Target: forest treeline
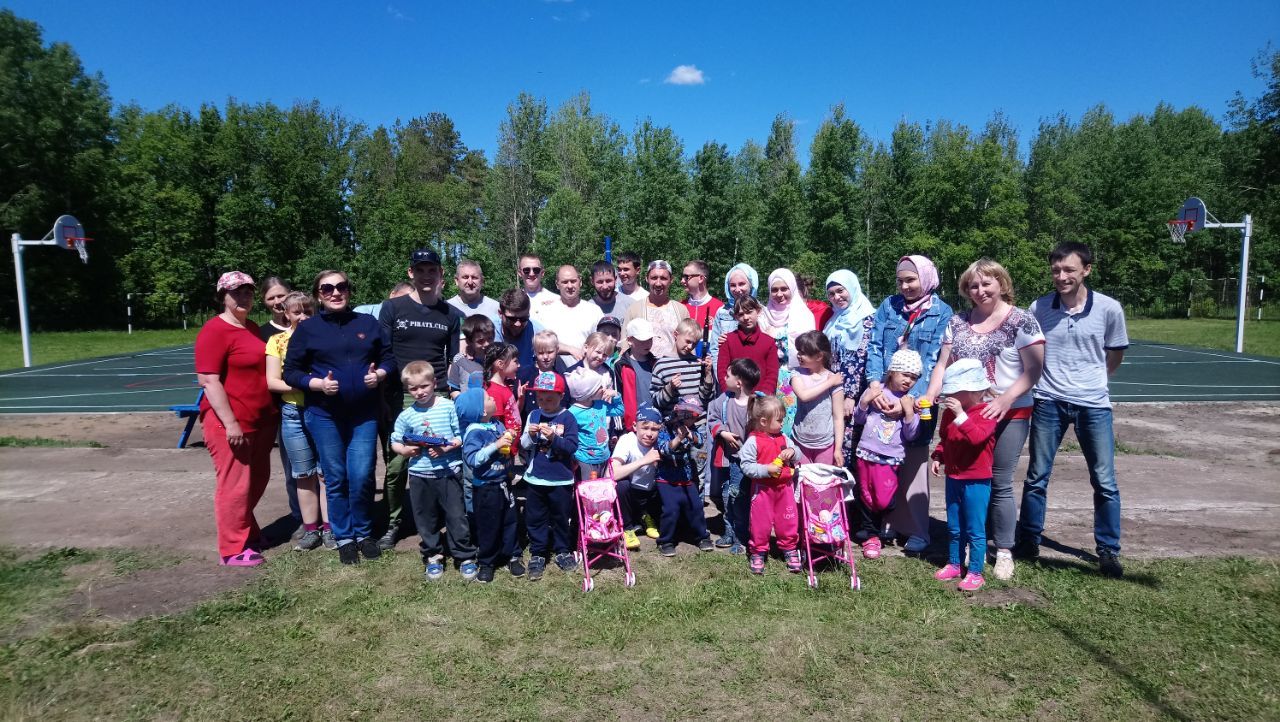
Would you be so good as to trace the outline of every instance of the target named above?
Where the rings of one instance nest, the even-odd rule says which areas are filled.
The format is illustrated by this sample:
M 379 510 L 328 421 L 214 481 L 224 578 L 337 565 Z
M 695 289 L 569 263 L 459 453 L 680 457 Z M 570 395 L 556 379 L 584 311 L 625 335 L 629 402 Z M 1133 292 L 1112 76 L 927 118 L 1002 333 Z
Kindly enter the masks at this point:
M 940 266 L 944 295 L 955 298 L 954 280 L 969 262 L 985 254 L 1009 266 L 1023 301 L 1049 288 L 1043 256 L 1059 240 L 1084 240 L 1097 250 L 1094 284 L 1144 315 L 1186 315 L 1190 289 L 1199 281 L 1238 274 L 1239 234 L 1230 230 L 1194 234 L 1183 247 L 1170 243 L 1164 224 L 1190 195 L 1200 195 L 1224 222 L 1255 214 L 1252 276 L 1273 275 L 1280 257 L 1280 55 L 1267 48 L 1251 70 L 1266 83 L 1262 96 L 1230 98 L 1221 121 L 1202 108 L 1159 105 L 1148 114 L 1119 119 L 1103 106 L 1043 120 L 1026 143 L 999 111 L 980 129 L 948 121 L 900 121 L 888 139 L 870 138 L 842 104 L 835 105 L 815 133 L 802 167 L 792 120 L 780 113 L 762 143 L 685 145 L 672 129 L 643 118 L 628 129 L 595 107 L 585 92 L 553 108 L 544 98 L 522 93 L 508 105 L 493 159 L 468 146 L 444 111 L 372 128 L 316 100 L 287 107 L 233 100 L 192 109 L 172 105 L 155 110 L 113 103 L 103 77 L 86 73 L 71 46 L 44 43 L 39 26 L 4 10 L 0 23 L 0 230 L 39 238 L 61 212 L 77 215 L 94 237 L 89 265 L 49 248 L 25 253 L 32 318 L 37 328 L 102 326 L 120 321 L 126 294 L 148 294 L 138 313 L 164 319 L 182 303 L 208 307 L 216 275 L 231 268 L 306 282 L 318 269 L 334 267 L 350 271 L 360 301 L 376 300 L 403 276 L 409 251 L 430 244 L 451 260 L 467 256 L 483 263 L 491 292 L 513 284 L 516 254 L 535 250 L 549 267 L 565 262 L 585 266 L 603 256 L 603 237 L 648 259 L 707 259 L 716 278 L 741 259 L 764 271 L 784 265 L 822 279 L 834 268 L 852 268 L 874 299 L 892 291 L 894 263 L 905 252 L 929 254 Z M 12 259 L 0 264 L 0 323 L 16 325 Z

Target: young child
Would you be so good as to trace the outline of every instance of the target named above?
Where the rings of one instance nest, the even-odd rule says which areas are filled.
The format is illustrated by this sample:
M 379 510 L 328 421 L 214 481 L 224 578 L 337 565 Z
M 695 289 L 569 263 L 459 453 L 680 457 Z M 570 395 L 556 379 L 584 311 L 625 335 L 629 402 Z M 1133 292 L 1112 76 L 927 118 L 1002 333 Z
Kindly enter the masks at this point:
M 863 557 L 876 560 L 881 554 L 882 544 L 879 534 L 883 528 L 883 517 L 891 508 L 898 485 L 897 472 L 905 457 L 905 443 L 916 438 L 919 430 L 919 419 L 915 410 L 915 400 L 908 393 L 922 373 L 922 360 L 918 352 L 910 349 L 903 349 L 894 353 L 884 379 L 882 393 L 869 388 L 858 401 L 853 420 L 855 425 L 865 424 L 855 452 L 855 470 L 858 481 L 858 494 L 855 503 L 858 525 L 854 538 L 861 541 Z M 882 395 L 903 411 L 901 417 L 889 418 L 872 402 L 877 395 Z
M 735 302 L 732 313 L 737 325 L 736 329 L 725 334 L 721 339 L 716 362 L 716 378 L 723 379 L 729 363 L 739 358 L 749 358 L 757 364 L 761 372 L 758 389 L 770 396 L 777 390 L 779 363 L 776 342 L 759 328 L 759 317 L 763 307 L 754 297 L 746 297 Z
M 574 457 L 578 447 L 578 431 L 575 418 L 562 406 L 566 388 L 563 376 L 553 371 L 542 371 L 531 383 L 538 407 L 529 414 L 520 439 L 520 446 L 532 459 L 523 477 L 527 484 L 526 519 L 531 555 L 528 571 L 530 581 L 540 580 L 551 552 L 555 552 L 555 562 L 562 571 L 571 572 L 577 568 L 570 532 L 570 518 L 573 514 Z
M 792 437 L 798 449 L 800 463 L 820 463 L 844 466 L 844 452 L 842 448 L 844 433 L 844 410 L 843 375 L 830 371 L 831 357 L 831 344 L 825 334 L 816 330 L 803 333 L 796 338 L 797 359 L 800 363 L 791 380 L 797 402 L 796 415 L 792 428 Z
M 725 374 L 723 384 L 725 391 L 712 402 L 708 416 L 709 431 L 714 441 L 712 476 L 713 500 L 716 500 L 715 489 L 719 489 L 720 510 L 724 519 L 725 531 L 715 545 L 720 548 L 728 548 L 731 554 L 742 554 L 744 550 L 743 542 L 749 538 L 749 529 L 746 523 L 748 506 L 740 501 L 750 497 L 741 493 L 742 473 L 739 460 L 739 452 L 747 436 L 746 428 L 749 416 L 749 402 L 754 396 L 760 375 L 760 368 L 752 359 L 740 358 L 730 363 Z
M 613 472 L 624 523 L 627 549 L 640 549 L 637 532 L 643 529 L 649 538 L 658 539 L 659 533 L 654 519 L 662 513 L 656 488 L 656 473 L 660 455 L 656 447 L 662 426 L 662 418 L 658 411 L 646 404 L 637 410 L 634 432 L 629 432 L 620 437 L 612 453 Z
M 461 431 L 453 400 L 436 398 L 434 370 L 426 361 L 413 361 L 401 371 L 402 384 L 415 401 L 397 417 L 390 439 L 393 452 L 408 458 L 408 490 L 415 522 L 420 538 L 420 549 L 426 566 L 425 577 L 431 581 L 439 580 L 445 572 L 440 530 L 444 521 L 449 549 L 464 579 L 469 581 L 477 577 L 476 550 L 471 543 L 469 526 L 465 510 L 461 471 Z M 411 433 L 444 438 L 445 444 L 421 446 L 405 443 L 404 436 Z
M 532 368 L 520 368 L 518 372 L 518 387 L 523 390 L 519 399 L 522 417 L 526 417 L 538 407 L 535 393 L 532 387 L 533 381 L 543 372 L 553 372 L 563 376 L 567 369 L 560 357 L 558 336 L 554 331 L 544 330 L 537 332 L 533 337 L 534 364 Z M 562 398 L 563 408 L 567 409 L 570 403 L 569 398 Z
M 939 441 L 932 455 L 931 473 L 938 475 L 945 466 L 946 509 L 949 538 L 948 564 L 935 574 L 936 580 L 947 581 L 961 577 L 961 547 L 964 540 L 968 542 L 968 574 L 956 585 L 960 591 L 977 591 L 985 585 L 983 570 L 986 554 L 986 522 L 993 472 L 993 459 L 997 421 L 981 416 L 991 390 L 985 370 L 977 359 L 959 359 L 946 368 L 941 393 L 946 397 L 942 404 L 943 411 L 939 427 Z
M 497 410 L 496 415 L 506 429 L 511 430 L 518 436 L 522 425 L 522 418 L 518 402 L 511 388 L 519 373 L 518 348 L 512 344 L 499 343 L 489 345 L 483 359 L 483 376 L 486 383 L 484 389 L 494 400 Z
M 451 398 L 455 398 L 466 389 L 472 373 L 482 371 L 487 350 L 494 341 L 495 328 L 492 320 L 481 314 L 476 314 L 466 318 L 461 325 L 461 331 L 465 340 L 464 349 L 455 356 L 448 368 L 447 381 Z
M 702 499 L 697 485 L 699 460 L 698 454 L 704 443 L 697 427 L 702 423 L 703 407 L 695 396 L 681 400 L 675 405 L 658 435 L 657 444 L 659 459 L 657 470 L 657 486 L 662 506 L 658 543 L 659 552 L 665 557 L 673 557 L 676 553 L 677 534 L 682 520 L 695 538 L 701 551 L 712 551 L 714 547 L 707 532 Z
M 711 400 L 715 382 L 710 364 L 694 354 L 694 349 L 701 336 L 701 329 L 692 319 L 684 319 L 678 324 L 674 335 L 676 356 L 658 359 L 653 370 L 650 390 L 654 405 L 662 413 L 669 414 L 679 400 L 696 397 L 703 406 Z
M 770 532 L 776 533 L 778 547 L 782 551 L 788 570 L 794 573 L 801 572 L 801 561 L 798 549 L 799 519 L 792 484 L 796 453 L 793 443 L 781 432 L 786 411 L 782 401 L 774 395 L 756 398 L 750 409 L 749 437 L 739 452 L 743 476 L 753 480 L 749 516 L 750 539 L 748 545 L 750 570 L 755 574 L 763 574 L 770 545 Z
M 620 418 L 623 413 L 621 398 L 613 389 L 604 387 L 601 375 L 585 367 L 580 367 L 566 377 L 566 385 L 573 402 L 569 410 L 578 425 L 578 445 L 575 455 L 578 465 L 578 479 L 583 480 L 602 473 L 610 451 L 609 423 L 611 418 Z
M 498 562 L 506 564 L 513 554 L 507 542 L 514 537 L 516 521 L 514 502 L 508 487 L 512 467 L 513 447 L 519 436 L 494 417 L 497 406 L 493 398 L 480 388 L 469 388 L 457 397 L 455 405 L 460 424 L 463 428 L 463 448 L 464 462 L 470 470 L 474 516 L 474 524 L 479 566 L 477 582 L 492 583 Z
M 605 315 L 599 321 L 596 328 L 597 332 L 603 333 L 613 341 L 614 349 L 606 359 L 607 366 L 612 369 L 620 355 L 620 350 L 619 345 L 622 339 L 622 322 L 619 317 L 611 315 Z
M 652 378 L 656 359 L 651 353 L 654 332 L 651 323 L 646 319 L 633 319 L 626 327 L 628 347 L 615 364 L 615 387 L 621 391 L 624 405 L 623 428 L 627 431 L 634 431 L 638 409 L 647 406 L 653 407 L 651 391 Z
M 580 365 L 595 372 L 602 377 L 602 383 L 605 388 L 616 389 L 613 379 L 613 374 L 609 364 L 614 352 L 616 342 L 610 335 L 600 331 L 596 331 L 590 334 L 584 342 L 584 357 Z

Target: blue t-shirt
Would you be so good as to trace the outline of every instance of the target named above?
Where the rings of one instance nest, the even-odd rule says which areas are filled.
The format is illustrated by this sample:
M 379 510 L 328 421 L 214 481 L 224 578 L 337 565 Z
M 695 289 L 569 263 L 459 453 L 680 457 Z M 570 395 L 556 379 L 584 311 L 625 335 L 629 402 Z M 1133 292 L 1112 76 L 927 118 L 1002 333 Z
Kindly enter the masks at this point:
M 462 438 L 459 421 L 453 401 L 446 398 L 436 398 L 431 406 L 424 409 L 415 403 L 402 411 L 397 418 L 390 439 L 393 443 L 403 443 L 405 433 L 412 433 L 437 436 L 450 440 Z M 462 456 L 460 450 L 456 449 L 432 459 L 424 448 L 419 455 L 409 460 L 409 472 L 419 476 L 444 476 L 461 470 Z

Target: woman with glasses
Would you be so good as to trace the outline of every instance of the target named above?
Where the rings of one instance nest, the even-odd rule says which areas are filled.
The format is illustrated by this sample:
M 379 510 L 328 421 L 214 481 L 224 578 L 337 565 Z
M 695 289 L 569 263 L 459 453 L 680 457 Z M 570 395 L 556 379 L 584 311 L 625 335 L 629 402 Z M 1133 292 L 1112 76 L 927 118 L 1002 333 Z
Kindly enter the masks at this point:
M 292 387 L 307 390 L 303 423 L 315 442 L 325 480 L 330 521 L 342 564 L 356 564 L 361 555 L 370 560 L 382 554 L 373 536 L 371 512 L 374 492 L 373 478 L 381 400 L 377 387 L 396 369 L 386 331 L 376 318 L 350 310 L 352 288 L 346 273 L 328 269 L 317 275 L 313 287 L 319 314 L 300 323 L 290 339 L 284 366 L 284 380 Z

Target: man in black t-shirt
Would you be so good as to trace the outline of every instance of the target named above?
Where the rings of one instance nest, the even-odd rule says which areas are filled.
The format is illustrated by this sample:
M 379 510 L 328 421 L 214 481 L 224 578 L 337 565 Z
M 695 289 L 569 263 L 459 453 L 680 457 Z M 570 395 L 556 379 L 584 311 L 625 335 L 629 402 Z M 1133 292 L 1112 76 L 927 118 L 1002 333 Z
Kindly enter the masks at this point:
M 439 255 L 433 250 L 420 249 L 412 253 L 408 275 L 415 289 L 407 295 L 384 301 L 378 319 L 391 337 L 391 349 L 398 367 L 402 369 L 412 361 L 422 360 L 431 364 L 436 375 L 437 394 L 447 394 L 448 364 L 458 352 L 458 341 L 463 315 L 443 299 L 444 277 Z M 406 488 L 407 467 L 405 458 L 391 451 L 388 443 L 383 446 L 385 466 L 384 495 L 388 509 L 388 524 L 386 532 L 378 542 L 382 549 L 391 549 L 397 540 L 403 515 L 403 500 Z M 404 393 L 397 373 L 386 381 L 388 422 L 392 422 L 404 407 Z

